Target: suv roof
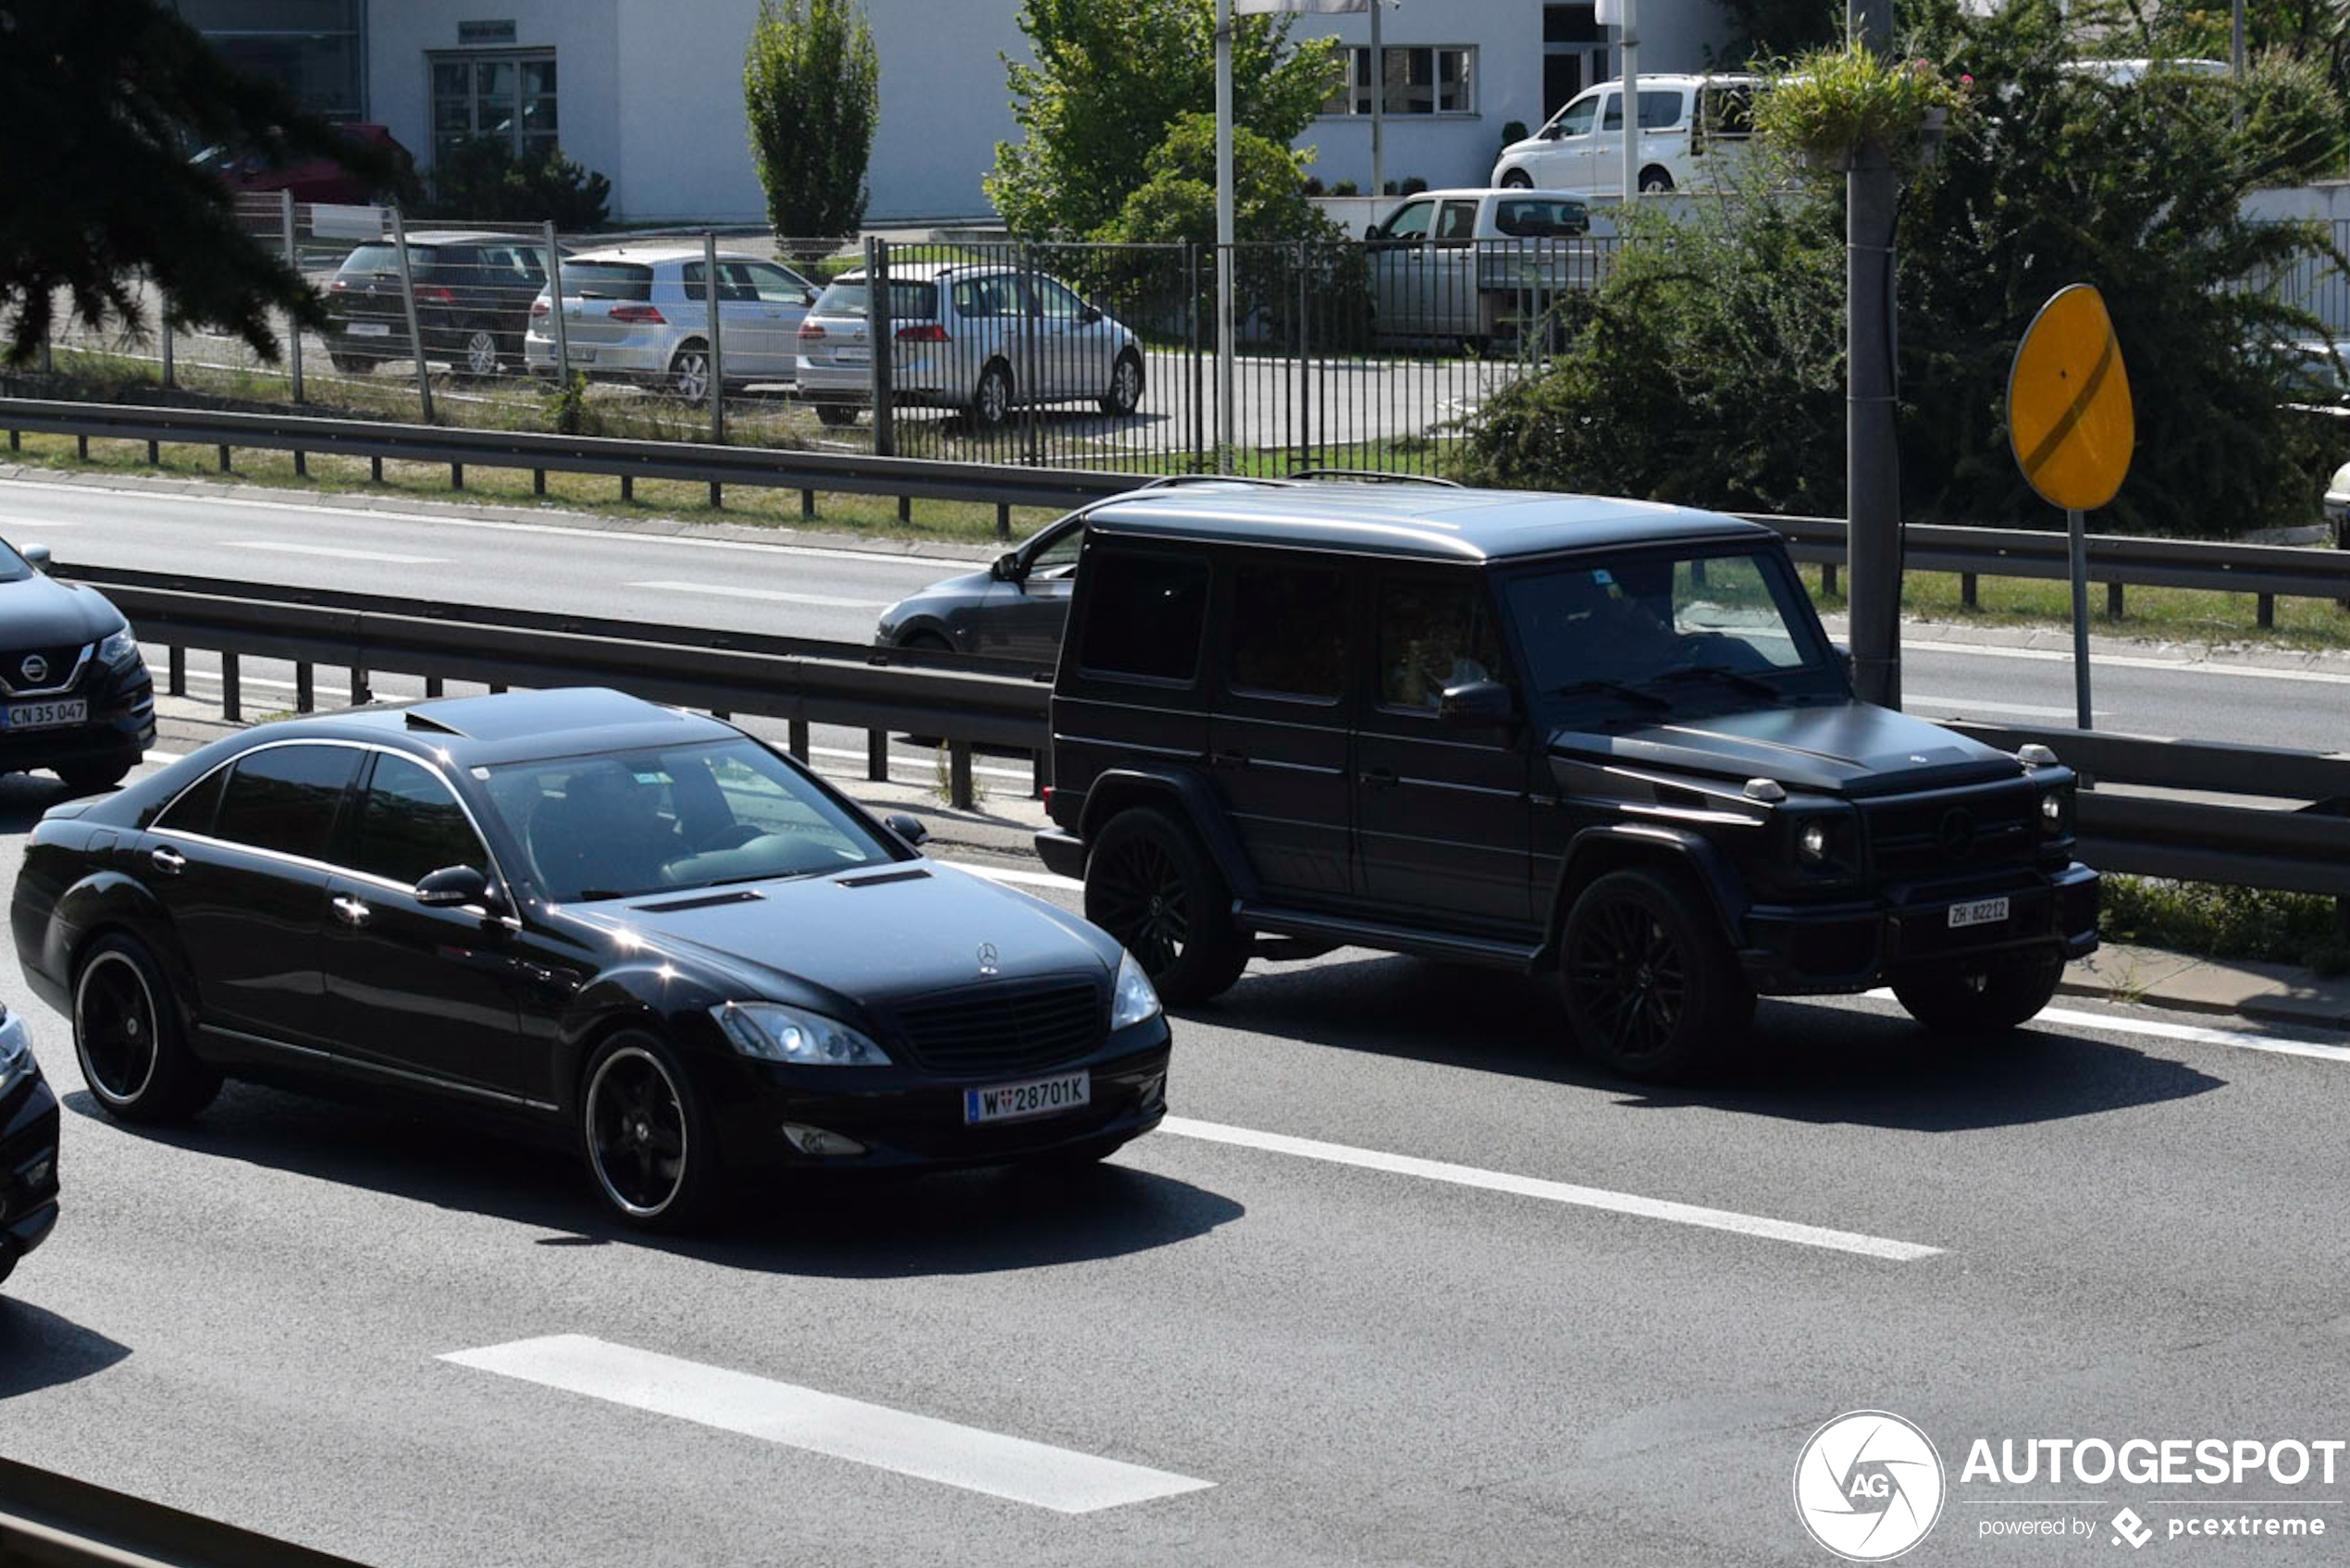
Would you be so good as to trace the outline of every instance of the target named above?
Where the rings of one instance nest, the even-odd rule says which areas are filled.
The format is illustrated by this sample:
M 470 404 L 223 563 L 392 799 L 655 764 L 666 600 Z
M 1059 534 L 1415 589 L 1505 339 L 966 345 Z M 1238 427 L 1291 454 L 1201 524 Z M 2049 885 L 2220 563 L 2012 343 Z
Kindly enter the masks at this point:
M 1104 535 L 1284 545 L 1299 549 L 1472 562 L 1527 557 L 1589 548 L 1703 538 L 1759 541 L 1775 537 L 1772 529 L 1725 514 L 1688 507 L 1571 494 L 1411 486 L 1307 483 L 1229 488 L 1181 487 L 1141 491 L 1107 501 L 1088 513 L 1089 525 Z

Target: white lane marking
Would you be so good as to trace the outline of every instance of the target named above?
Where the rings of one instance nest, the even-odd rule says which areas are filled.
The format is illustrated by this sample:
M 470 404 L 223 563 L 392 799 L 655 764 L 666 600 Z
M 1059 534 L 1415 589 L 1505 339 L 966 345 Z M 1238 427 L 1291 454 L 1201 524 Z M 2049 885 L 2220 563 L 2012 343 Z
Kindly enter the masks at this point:
M 2330 685 L 2350 685 L 2350 673 L 2230 663 L 2204 660 L 2180 661 L 2092 653 L 2092 668 L 2127 668 L 2208 675 L 2296 681 Z M 2071 651 L 1916 640 L 1905 643 L 1904 657 L 1914 661 L 1919 656 L 1938 653 L 2071 663 Z
M 1901 1263 L 1939 1255 L 1940 1248 L 1793 1222 L 1410 1156 L 1170 1116 L 1160 1122 L 1159 1132 L 1625 1215 L 1726 1231 Z
M 1033 775 L 1027 770 L 982 765 L 974 763 L 972 772 L 982 776 L 1001 778 L 1029 784 Z M 862 763 L 866 759 L 866 752 L 851 748 L 810 746 L 810 755 L 853 759 Z M 893 762 L 908 762 L 909 758 L 921 762 L 935 762 L 934 753 L 917 747 L 905 747 L 893 754 Z
M 888 602 L 866 600 L 713 584 L 668 580 L 629 582 L 626 586 L 673 593 L 702 595 L 822 607 L 880 611 L 888 608 Z
M 1904 694 L 1902 701 L 1903 710 L 1913 714 L 1924 710 L 1964 715 L 1978 712 L 1998 713 L 2071 721 L 2077 717 L 2077 708 L 2009 703 L 1978 698 L 1910 694 Z M 2093 710 L 2093 717 L 2107 710 Z
M 986 879 L 1014 885 L 1032 885 L 1082 892 L 1084 885 L 1082 881 L 1045 871 L 1034 871 L 943 858 L 939 862 Z
M 376 519 L 441 526 L 646 543 L 667 549 L 672 547 L 773 553 L 877 564 L 907 563 L 970 573 L 982 563 L 969 560 L 757 541 L 712 539 L 619 529 L 600 529 L 574 525 L 525 523 L 357 507 L 346 508 L 248 499 L 233 495 L 174 494 L 16 479 L 8 485 L 64 494 L 97 494 L 155 506 L 187 504 L 218 509 L 278 511 L 301 513 L 311 518 Z
M 159 749 L 149 749 L 142 753 L 142 760 L 150 763 L 166 764 L 181 759 L 185 754 Z
M 380 563 L 411 565 L 451 563 L 447 559 L 334 547 L 261 540 L 220 541 L 220 547 Z
M 2211 1044 L 2262 1053 L 2350 1064 L 2350 1047 L 2322 1044 L 2208 1027 L 2109 1016 L 2083 1010 L 2050 1007 L 2038 1014 L 2035 1021 L 2165 1038 L 2194 1043 Z
M 1209 1488 L 1215 1483 L 1058 1448 L 580 1335 L 558 1335 L 441 1355 L 440 1360 L 971 1491 L 1074 1515 Z

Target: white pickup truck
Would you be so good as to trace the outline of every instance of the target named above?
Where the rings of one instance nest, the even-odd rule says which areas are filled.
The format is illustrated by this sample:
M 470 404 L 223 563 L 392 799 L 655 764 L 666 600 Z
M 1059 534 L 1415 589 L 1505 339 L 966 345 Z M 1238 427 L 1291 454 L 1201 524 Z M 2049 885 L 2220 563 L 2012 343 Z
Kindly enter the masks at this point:
M 1405 200 L 1365 234 L 1376 328 L 1381 337 L 1456 338 L 1484 346 L 1511 340 L 1523 324 L 1540 320 L 1558 293 L 1594 287 L 1600 257 L 1588 238 L 1589 212 L 1585 200 L 1563 191 L 1516 188 L 1430 190 Z

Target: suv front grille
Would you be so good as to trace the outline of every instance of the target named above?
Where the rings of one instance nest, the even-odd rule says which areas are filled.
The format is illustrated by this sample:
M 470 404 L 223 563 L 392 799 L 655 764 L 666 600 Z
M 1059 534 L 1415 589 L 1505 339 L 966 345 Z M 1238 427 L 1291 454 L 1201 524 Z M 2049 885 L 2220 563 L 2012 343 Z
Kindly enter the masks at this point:
M 1107 1036 L 1103 986 L 1091 980 L 1060 980 L 1037 982 L 1017 982 L 953 993 L 942 997 L 897 1005 L 894 1012 L 903 1042 L 922 1066 L 950 1073 L 1004 1072 L 1041 1068 L 1092 1054 Z
M 1863 805 L 1863 813 L 1875 870 L 1881 876 L 1928 875 L 2030 864 L 2038 842 L 2038 794 L 2026 780 L 1972 791 L 1948 791 Z
M 75 676 L 86 645 L 75 645 L 0 650 L 0 686 L 11 693 L 58 690 L 68 685 Z M 42 661 L 39 676 L 28 673 L 24 666 L 28 659 Z

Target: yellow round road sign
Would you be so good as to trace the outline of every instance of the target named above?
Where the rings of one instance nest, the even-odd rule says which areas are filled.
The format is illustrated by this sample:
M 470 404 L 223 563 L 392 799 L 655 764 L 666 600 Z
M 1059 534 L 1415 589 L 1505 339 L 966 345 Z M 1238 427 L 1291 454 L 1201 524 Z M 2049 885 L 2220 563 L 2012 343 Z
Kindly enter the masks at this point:
M 2008 399 L 2011 448 L 2026 480 L 2041 497 L 2060 509 L 2089 511 L 2109 502 L 2126 476 L 2134 446 L 2134 414 L 2120 348 L 2100 294 L 2092 285 L 2075 284 L 2059 290 L 2042 307 L 2019 347 L 2010 370 Z

